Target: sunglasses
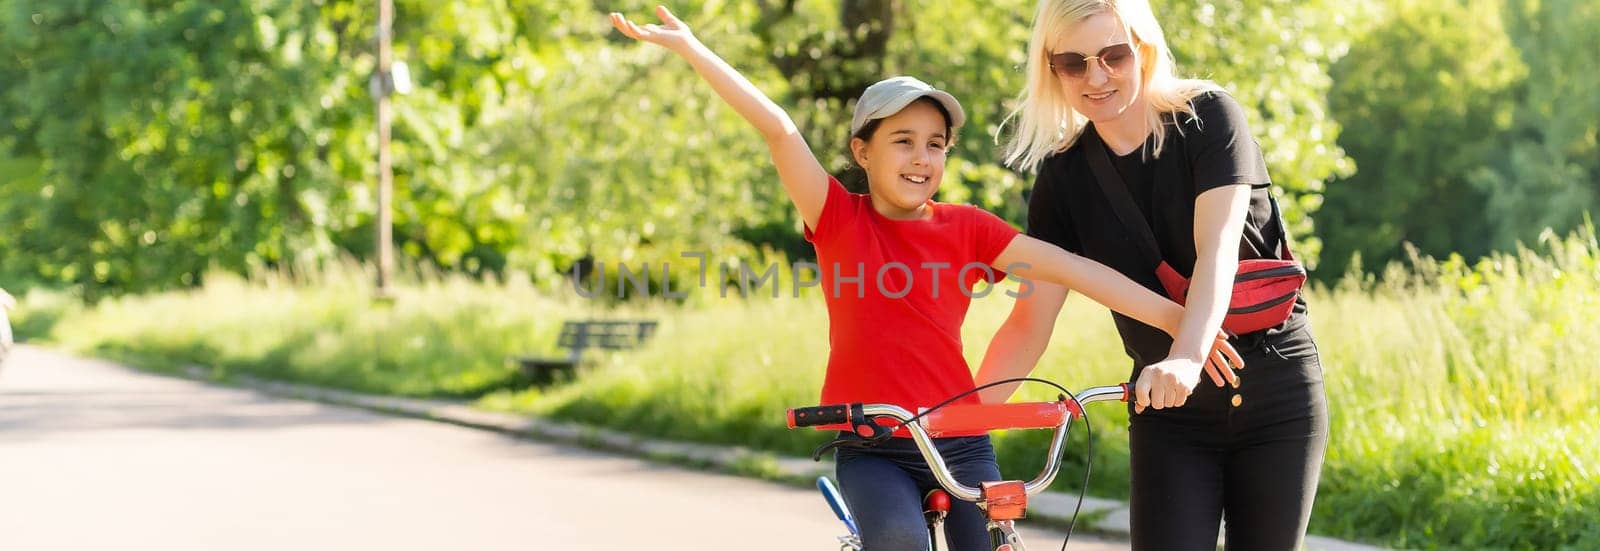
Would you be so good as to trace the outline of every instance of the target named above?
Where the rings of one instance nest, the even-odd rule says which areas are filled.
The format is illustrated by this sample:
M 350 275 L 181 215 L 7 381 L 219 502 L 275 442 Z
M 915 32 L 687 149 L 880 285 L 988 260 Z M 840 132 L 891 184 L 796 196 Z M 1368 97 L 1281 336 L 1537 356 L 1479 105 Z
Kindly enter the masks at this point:
M 1127 42 L 1104 47 L 1096 55 L 1087 56 L 1074 52 L 1066 52 L 1047 55 L 1051 71 L 1062 77 L 1081 78 L 1087 75 L 1090 61 L 1098 61 L 1102 69 L 1111 77 L 1119 76 L 1133 66 L 1134 54 L 1132 47 Z

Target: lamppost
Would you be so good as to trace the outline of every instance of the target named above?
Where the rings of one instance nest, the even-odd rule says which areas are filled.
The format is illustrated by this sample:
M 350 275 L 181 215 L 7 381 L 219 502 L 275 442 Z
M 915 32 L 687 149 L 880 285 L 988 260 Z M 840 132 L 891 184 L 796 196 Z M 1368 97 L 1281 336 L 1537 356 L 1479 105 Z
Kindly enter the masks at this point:
M 409 72 L 404 62 L 394 62 L 392 52 L 393 0 L 380 0 L 377 28 L 377 68 L 370 84 L 370 89 L 376 103 L 378 184 L 378 207 L 376 227 L 376 241 L 378 257 L 376 298 L 386 300 L 393 298 L 391 284 L 394 260 L 392 230 L 392 157 L 390 151 L 391 126 L 393 114 L 389 98 L 393 93 L 407 94 L 410 90 Z

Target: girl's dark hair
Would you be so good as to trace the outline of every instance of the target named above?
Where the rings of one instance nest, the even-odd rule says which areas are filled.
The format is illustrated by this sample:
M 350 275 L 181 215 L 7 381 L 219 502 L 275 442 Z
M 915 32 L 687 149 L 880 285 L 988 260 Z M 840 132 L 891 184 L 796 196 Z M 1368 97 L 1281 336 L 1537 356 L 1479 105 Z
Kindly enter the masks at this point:
M 843 186 L 849 191 L 856 193 L 870 193 L 865 170 L 856 163 L 851 145 L 854 138 L 859 138 L 869 142 L 885 118 L 876 118 L 868 121 L 854 134 L 846 140 L 844 150 L 847 165 L 838 178 Z M 949 112 L 940 102 L 928 97 L 920 97 L 911 103 L 925 103 L 934 107 L 943 116 L 945 123 L 946 146 L 953 144 L 954 138 L 952 131 L 952 118 Z

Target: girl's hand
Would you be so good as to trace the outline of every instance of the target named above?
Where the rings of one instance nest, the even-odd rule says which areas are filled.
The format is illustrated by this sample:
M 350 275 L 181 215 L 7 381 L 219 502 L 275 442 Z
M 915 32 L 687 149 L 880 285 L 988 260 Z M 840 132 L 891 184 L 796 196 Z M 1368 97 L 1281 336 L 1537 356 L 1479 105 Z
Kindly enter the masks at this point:
M 1203 365 L 1199 362 L 1187 359 L 1167 359 L 1144 368 L 1135 384 L 1135 413 L 1141 413 L 1148 407 L 1159 409 L 1182 406 L 1197 384 Z
M 673 15 L 663 6 L 657 6 L 656 13 L 663 25 L 649 24 L 639 27 L 615 11 L 609 15 L 612 25 L 625 35 L 631 38 L 660 45 L 676 52 L 681 52 L 696 40 L 687 25 Z
M 1220 388 L 1230 384 L 1237 385 L 1239 379 L 1234 369 L 1242 369 L 1244 365 L 1242 358 L 1229 342 L 1226 332 L 1219 331 L 1205 366 L 1205 370 L 1215 384 Z

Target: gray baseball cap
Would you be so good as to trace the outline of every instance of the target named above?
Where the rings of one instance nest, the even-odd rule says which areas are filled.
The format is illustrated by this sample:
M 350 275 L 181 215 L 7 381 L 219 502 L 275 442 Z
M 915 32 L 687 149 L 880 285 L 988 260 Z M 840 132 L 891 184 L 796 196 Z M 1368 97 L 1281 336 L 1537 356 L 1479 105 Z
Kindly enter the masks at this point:
M 894 115 L 911 103 L 921 97 L 928 97 L 940 103 L 950 113 L 952 129 L 961 127 L 965 121 L 964 110 L 953 95 L 937 89 L 915 78 L 908 76 L 897 76 L 880 81 L 868 87 L 863 93 L 856 104 L 850 130 L 852 137 L 869 121 Z

